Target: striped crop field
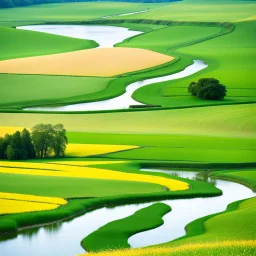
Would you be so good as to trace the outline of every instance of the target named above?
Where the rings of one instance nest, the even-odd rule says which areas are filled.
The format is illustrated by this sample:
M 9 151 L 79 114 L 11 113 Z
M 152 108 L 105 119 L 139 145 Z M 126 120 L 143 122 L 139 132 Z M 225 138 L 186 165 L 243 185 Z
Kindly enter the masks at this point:
M 45 176 L 64 177 L 82 178 L 91 179 L 119 180 L 133 181 L 150 183 L 157 184 L 167 187 L 170 191 L 184 190 L 188 189 L 189 185 L 185 182 L 181 181 L 158 176 L 129 173 L 114 171 L 106 170 L 97 168 L 72 166 L 55 164 L 39 163 L 15 162 L 1 161 L 0 173 L 16 174 Z
M 10 193 L 4 193 L 0 192 L 0 204 L 1 206 L 0 211 L 0 215 L 3 214 L 10 214 L 17 213 L 30 212 L 48 210 L 55 209 L 60 206 L 63 205 L 68 204 L 66 200 L 61 198 L 47 197 L 20 194 Z
M 126 145 L 113 145 L 93 144 L 69 144 L 67 145 L 66 154 L 67 156 L 78 157 L 82 157 L 86 156 L 104 154 L 111 153 L 115 152 L 128 150 L 138 148 L 138 146 Z

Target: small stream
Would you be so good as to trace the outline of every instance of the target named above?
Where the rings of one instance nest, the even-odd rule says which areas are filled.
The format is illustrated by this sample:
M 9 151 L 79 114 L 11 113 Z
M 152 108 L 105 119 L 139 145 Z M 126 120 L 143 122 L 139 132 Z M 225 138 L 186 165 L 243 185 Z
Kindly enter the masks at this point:
M 152 204 L 153 203 L 146 203 L 142 204 L 138 204 L 119 206 L 112 208 L 102 208 L 85 214 L 72 220 L 61 223 L 50 225 L 43 227 L 26 230 L 14 237 L 6 240 L 0 241 L 0 255 L 9 256 L 17 255 L 22 256 L 28 256 L 32 255 L 43 256 L 54 256 L 58 255 L 65 256 L 73 256 L 84 251 L 80 244 L 81 240 L 88 235 L 102 226 L 114 220 L 126 217 L 132 214 L 138 210 Z M 211 180 L 206 177 L 202 176 L 196 172 L 189 172 L 171 171 L 155 169 L 145 169 L 141 171 L 160 172 L 167 173 L 171 175 L 178 175 L 182 177 L 193 179 L 202 178 L 207 181 L 213 183 L 223 191 L 223 195 L 218 197 L 171 200 L 166 200 L 162 201 L 172 207 L 172 211 L 164 216 L 164 225 L 152 230 L 139 233 L 130 237 L 129 243 L 133 248 L 157 244 L 169 241 L 185 235 L 185 231 L 184 227 L 190 222 L 201 217 L 218 212 L 224 211 L 229 203 L 239 200 L 249 198 L 256 195 L 250 189 L 237 183 L 219 180 Z
M 200 60 L 194 60 L 194 63 L 181 71 L 173 74 L 139 81 L 132 83 L 126 87 L 126 92 L 119 96 L 111 99 L 86 103 L 71 104 L 62 106 L 51 107 L 43 106 L 25 108 L 24 110 L 35 111 L 91 111 L 104 110 L 127 109 L 131 105 L 142 105 L 142 103 L 136 101 L 131 97 L 135 91 L 144 86 L 161 82 L 174 80 L 186 77 L 205 69 L 208 65 Z M 22 26 L 17 29 L 22 29 L 35 31 L 83 39 L 88 39 L 96 41 L 99 45 L 100 48 L 113 47 L 117 43 L 122 42 L 123 40 L 143 33 L 138 31 L 133 31 L 126 28 L 113 26 L 79 25 L 35 25 L 31 26 Z

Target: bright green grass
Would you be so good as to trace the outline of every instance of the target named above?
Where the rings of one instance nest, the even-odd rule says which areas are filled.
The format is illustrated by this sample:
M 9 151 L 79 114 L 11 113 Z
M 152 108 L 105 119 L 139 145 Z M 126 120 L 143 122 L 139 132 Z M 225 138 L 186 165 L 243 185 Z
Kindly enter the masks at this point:
M 1 126 L 23 126 L 29 128 L 33 127 L 36 123 L 62 123 L 68 131 L 74 131 L 100 133 L 115 133 L 130 134 L 134 133 L 139 134 L 185 134 L 227 137 L 245 137 L 250 138 L 255 136 L 256 118 L 255 120 L 256 110 L 256 104 L 246 104 L 242 105 L 238 105 L 220 106 L 182 109 L 147 111 L 123 112 L 80 114 L 59 114 L 5 113 L 0 113 Z
M 166 6 L 160 7 L 145 13 L 129 16 L 126 18 L 133 19 L 147 19 L 181 21 L 214 21 L 225 22 L 229 21 L 232 22 L 248 18 L 255 15 L 255 3 L 252 1 L 244 2 L 246 1 L 232 1 L 228 2 L 218 1 L 202 1 L 186 0 L 181 2 L 171 3 Z
M 77 77 L 55 76 L 31 75 L 22 75 L 0 74 L 1 85 L 0 90 L 0 107 L 17 108 L 27 106 L 53 104 L 64 103 L 72 103 L 87 100 L 98 92 L 105 90 L 112 79 L 108 78 L 88 77 Z
M 144 10 L 148 8 L 153 8 L 163 6 L 163 4 L 154 4 L 138 3 L 98 2 L 87 2 L 81 3 L 71 3 L 49 4 L 37 5 L 19 8 L 0 9 L 0 23 L 3 22 L 6 26 L 8 21 L 10 25 L 16 24 L 14 25 L 24 24 L 25 20 L 27 24 L 29 24 L 40 21 L 44 22 L 47 21 L 81 21 L 91 19 L 100 18 L 100 17 L 124 13 Z
M 183 148 L 161 147 L 148 147 L 130 150 L 128 151 L 113 153 L 105 155 L 110 158 L 141 160 L 150 160 L 173 161 L 200 162 L 217 163 L 237 163 L 256 162 L 256 150 L 232 150 L 217 148 L 219 149 L 198 149 L 195 144 L 195 148 Z
M 84 49 L 93 48 L 97 46 L 96 42 L 89 40 L 84 40 L 55 35 L 30 31 L 8 28 L 0 27 L 0 36 L 1 40 L 0 47 L 0 60 L 4 60 L 9 59 L 44 55 L 72 51 Z M 0 13 L 1 11 L 4 9 L 0 9 Z
M 227 137 L 220 137 L 197 135 L 193 135 L 155 134 L 113 134 L 109 133 L 105 134 L 99 133 L 67 132 L 69 143 L 94 144 L 105 144 L 128 145 L 151 146 L 159 147 L 158 146 L 164 147 L 181 148 L 179 147 L 188 148 L 213 149 L 252 149 L 256 150 L 256 138 L 249 138 Z
M 235 30 L 229 34 L 179 49 L 174 51 L 184 57 L 183 54 L 189 55 L 191 59 L 199 59 L 204 60 L 208 63 L 209 67 L 189 77 L 150 85 L 138 89 L 132 96 L 137 100 L 146 103 L 175 107 L 186 106 L 194 106 L 212 104 L 227 104 L 239 102 L 256 102 L 256 78 L 251 74 L 255 72 L 255 42 L 254 31 L 256 27 L 256 22 L 246 22 L 237 24 Z M 217 34 L 220 28 L 215 27 L 193 26 L 184 26 L 175 26 L 162 29 L 141 35 L 119 45 L 130 47 L 140 47 L 162 52 L 169 50 L 168 54 L 172 54 L 172 48 L 179 48 L 186 43 L 192 42 L 199 38 L 203 38 L 212 34 Z M 187 89 L 190 82 L 195 81 L 203 77 L 213 77 L 218 79 L 228 88 L 227 96 L 224 101 L 214 101 L 198 99 L 189 95 Z
M 205 221 L 204 224 L 203 235 L 201 230 L 192 230 L 196 227 L 190 226 L 193 222 L 187 226 L 189 235 L 188 237 L 183 239 L 165 244 L 167 246 L 179 245 L 183 244 L 201 242 L 199 243 L 206 242 L 228 240 L 238 240 L 255 239 L 256 237 L 254 225 L 251 224 L 256 222 L 256 197 L 252 197 L 254 198 L 242 201 L 238 201 L 230 204 L 225 212 L 221 214 L 214 214 L 212 218 L 212 216 L 201 218 Z M 194 221 L 199 224 L 202 220 L 199 220 Z
M 244 184 L 249 187 L 256 191 L 256 170 L 254 169 L 244 169 L 246 170 L 242 170 L 232 171 L 234 170 L 226 171 L 220 171 L 212 173 L 212 176 L 218 177 L 224 179 L 231 180 Z
M 170 49 L 186 43 L 192 42 L 196 40 L 217 34 L 221 31 L 221 27 L 213 27 L 198 25 L 199 26 L 193 25 L 195 26 L 189 25 L 184 25 L 182 26 L 170 26 L 138 36 L 134 37 L 135 38 L 128 39 L 123 42 L 116 45 L 122 47 L 127 47 L 142 48 L 151 50 L 162 53 L 170 53 Z
M 256 22 L 244 22 L 236 25 L 236 29 L 231 33 L 223 36 L 178 50 L 178 52 L 188 54 L 207 61 L 208 61 L 211 66 L 215 61 L 217 63 L 214 69 L 196 74 L 191 77 L 172 82 L 162 84 L 162 96 L 167 97 L 165 101 L 174 99 L 180 96 L 189 101 L 191 97 L 184 98 L 187 94 L 187 87 L 190 82 L 194 80 L 197 80 L 202 77 L 213 77 L 219 79 L 227 88 L 227 100 L 239 98 L 243 97 L 246 100 L 256 99 L 256 78 L 252 75 L 255 71 L 255 46 L 256 40 L 253 34 L 256 27 Z
M 0 174 L 0 182 L 1 192 L 16 193 L 25 194 L 29 194 L 41 196 L 58 197 L 66 198 L 89 197 L 98 197 L 122 195 L 133 194 L 142 194 L 147 193 L 160 192 L 164 190 L 160 185 L 147 183 L 138 182 L 92 179 L 57 177 L 36 176 L 30 175 L 4 174 Z
M 88 251 L 102 251 L 112 249 L 131 248 L 128 242 L 128 238 L 134 234 L 161 226 L 165 222 L 161 219 L 164 215 L 171 211 L 171 207 L 163 203 L 156 203 L 141 209 L 135 212 L 134 214 L 122 219 L 116 220 L 105 225 L 100 228 L 92 233 L 82 240 L 81 245 Z

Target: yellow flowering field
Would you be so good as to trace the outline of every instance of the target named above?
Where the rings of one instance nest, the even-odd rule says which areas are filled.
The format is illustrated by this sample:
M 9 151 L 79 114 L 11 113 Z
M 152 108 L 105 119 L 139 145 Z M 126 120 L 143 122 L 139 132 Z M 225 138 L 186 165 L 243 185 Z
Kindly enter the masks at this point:
M 57 162 L 50 162 L 48 163 L 57 164 L 65 165 L 78 166 L 89 166 L 98 165 L 115 164 L 121 164 L 130 162 L 128 161 L 124 161 L 120 160 L 114 161 L 106 161 L 102 160 L 104 161 L 65 161 L 59 162 L 61 161 Z
M 47 197 L 31 195 L 22 194 L 10 193 L 6 193 L 0 192 L 0 199 L 16 200 L 23 201 L 35 202 L 42 203 L 47 203 L 52 204 L 63 205 L 67 204 L 67 201 L 65 199 L 61 198 L 51 197 Z
M 132 249 L 114 250 L 96 253 L 83 254 L 77 255 L 80 256 L 90 255 L 93 256 L 121 256 L 119 255 L 126 256 L 155 256 L 153 255 L 162 256 L 166 255 L 175 256 L 186 256 L 193 255 L 202 256 L 206 256 L 205 251 L 208 251 L 207 255 L 236 256 L 250 256 L 245 253 L 256 247 L 256 240 L 232 240 L 228 241 L 222 241 L 203 243 L 193 243 L 185 244 L 180 246 L 172 247 L 163 247 L 157 246 L 153 247 Z M 228 254 L 228 250 L 232 249 L 234 251 L 240 248 L 244 248 L 244 254 L 241 254 L 241 251 L 239 249 L 239 254 Z M 211 250 L 216 249 L 218 254 L 211 254 Z
M 10 193 L 6 193 L 0 192 L 0 214 L 9 214 L 18 213 L 29 212 L 38 211 L 49 210 L 54 209 L 62 205 L 68 204 L 66 200 L 61 198 L 47 197 L 43 197 L 39 196 L 29 195 Z
M 127 173 L 121 172 L 89 167 L 72 166 L 57 164 L 38 163 L 16 162 L 12 162 L 2 161 L 0 164 L 0 173 L 20 174 L 27 175 L 51 176 L 60 177 L 72 177 L 94 179 L 122 180 L 131 181 L 145 182 L 157 184 L 164 186 L 173 191 L 180 190 L 185 190 L 189 188 L 188 183 L 181 181 L 163 177 L 150 175 Z M 29 168 L 36 168 L 34 169 L 27 169 Z
M 0 137 L 6 136 L 4 135 L 7 134 L 12 134 L 16 132 L 17 131 L 21 131 L 26 127 L 18 127 L 4 126 L 0 126 Z
M 138 148 L 138 146 L 126 145 L 114 145 L 96 144 L 68 144 L 66 150 L 66 156 L 74 156 L 79 157 L 86 156 L 103 154 L 126 150 Z
M 6 214 L 21 213 L 28 212 L 41 211 L 54 209 L 60 206 L 60 205 L 49 203 L 33 202 L 16 200 L 2 199 L 0 199 L 0 214 Z

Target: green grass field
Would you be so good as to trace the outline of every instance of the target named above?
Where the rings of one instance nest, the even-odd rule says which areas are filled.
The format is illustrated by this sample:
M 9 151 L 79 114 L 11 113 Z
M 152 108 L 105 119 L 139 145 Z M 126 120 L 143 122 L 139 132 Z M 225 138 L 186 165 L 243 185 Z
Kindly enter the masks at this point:
M 130 19 L 134 19 L 138 18 L 145 19 L 156 19 L 178 21 L 193 21 L 200 22 L 205 21 L 234 22 L 246 19 L 255 16 L 255 3 L 251 1 L 216 1 L 187 0 L 179 2 L 172 3 L 155 9 L 149 12 L 135 15 L 133 16 L 126 16 Z
M 168 110 L 146 111 L 114 112 L 110 113 L 68 114 L 61 114 L 14 113 L 0 113 L 1 124 L 7 126 L 19 126 L 32 128 L 34 124 L 41 122 L 59 123 L 63 123 L 68 131 L 79 132 L 107 133 L 140 134 L 171 134 L 176 135 L 180 134 L 187 135 L 201 135 L 227 137 L 240 137 L 255 138 L 255 113 L 256 109 L 255 104 L 245 104 L 241 105 L 219 106 Z M 104 126 L 100 125 L 104 118 Z
M 84 40 L 66 37 L 62 36 L 58 36 L 49 34 L 36 32 L 9 28 L 0 27 L 0 35 L 1 39 L 0 50 L 0 60 L 19 58 L 33 56 L 37 56 L 65 52 L 78 50 L 92 48 L 96 47 L 98 45 L 96 42 L 89 40 Z
M 75 178 L 55 177 L 38 176 L 28 175 L 0 174 L 1 178 L 0 180 L 1 188 L 1 192 L 15 193 L 22 194 L 32 194 L 41 196 L 58 197 L 67 198 L 90 197 L 97 197 L 112 196 L 130 194 L 141 194 L 158 192 L 162 192 L 163 188 L 159 185 L 146 183 L 108 180 Z
M 247 186 L 251 188 L 252 190 L 256 191 L 256 173 L 255 169 L 244 169 L 246 170 L 231 171 L 233 170 L 227 171 L 216 172 L 212 173 L 213 178 L 214 177 L 219 177 L 219 178 L 238 182 Z
M 0 92 L 0 108 L 18 108 L 26 106 L 30 106 L 44 104 L 44 105 L 49 104 L 70 103 L 83 101 L 87 98 L 88 99 L 99 92 L 104 91 L 112 80 L 111 78 L 85 77 L 76 77 L 54 76 L 32 75 L 22 75 L 0 74 L 1 83 Z
M 117 46 L 147 49 L 177 57 L 172 63 L 111 78 L 31 75 L 16 75 L 0 74 L 0 126 L 21 127 L 31 128 L 38 123 L 63 124 L 66 128 L 69 143 L 84 144 L 135 145 L 140 148 L 82 158 L 75 154 L 72 158 L 53 159 L 63 165 L 64 161 L 95 161 L 128 160 L 124 163 L 106 163 L 93 166 L 84 170 L 91 171 L 95 168 L 102 168 L 102 171 L 118 171 L 120 176 L 133 174 L 154 175 L 156 180 L 164 177 L 189 183 L 189 190 L 166 191 L 161 185 L 151 183 L 117 180 L 48 176 L 26 175 L 0 172 L 0 192 L 67 198 L 69 203 L 54 210 L 7 215 L 0 218 L 0 234 L 7 232 L 17 233 L 19 228 L 65 219 L 78 214 L 100 208 L 133 203 L 148 202 L 170 199 L 217 196 L 221 194 L 220 190 L 212 184 L 196 180 L 187 180 L 161 173 L 151 172 L 141 172 L 140 168 L 158 168 L 190 170 L 207 170 L 207 173 L 220 179 L 234 181 L 256 190 L 256 122 L 255 37 L 255 1 L 216 1 L 186 0 L 172 3 L 136 3 L 102 2 L 47 4 L 18 8 L 0 9 L 0 60 L 65 52 L 96 47 L 96 43 L 91 41 L 20 30 L 9 27 L 19 25 L 52 23 L 82 24 L 86 21 L 116 25 L 145 32 L 116 45 Z M 218 255 L 229 256 L 243 256 L 254 255 L 256 234 L 254 226 L 256 213 L 256 197 L 230 204 L 225 212 L 203 217 L 187 225 L 185 236 L 175 241 L 139 250 L 131 250 L 119 252 L 103 252 L 102 255 L 133 255 L 208 256 Z M 70 113 L 27 113 L 22 111 L 23 107 L 46 105 L 57 105 L 78 103 L 111 98 L 122 94 L 129 83 L 145 79 L 179 72 L 197 59 L 205 61 L 208 65 L 206 69 L 186 78 L 145 86 L 134 93 L 132 98 L 148 104 L 160 104 L 164 109 L 134 109 L 111 111 Z M 137 232 L 153 228 L 162 224 L 162 216 L 171 210 L 166 205 L 155 204 L 126 218 L 109 223 L 84 239 L 82 245 L 91 251 L 118 248 L 129 248 L 128 237 Z M 227 86 L 227 97 L 222 101 L 207 101 L 188 96 L 187 89 L 188 84 L 203 77 L 214 77 Z M 122 13 L 145 10 L 151 9 L 147 12 L 135 15 L 117 16 Z M 50 159 L 38 159 L 30 161 L 48 164 L 54 160 Z M 168 24 L 162 23 L 158 20 L 167 20 Z M 106 19 L 102 16 L 112 16 Z
M 140 232 L 152 229 L 162 225 L 165 222 L 161 219 L 164 215 L 171 211 L 171 207 L 163 203 L 155 203 L 136 212 L 132 215 L 125 218 L 121 219 L 111 222 L 100 228 L 86 237 L 81 241 L 81 245 L 88 251 L 93 252 L 115 249 L 130 248 L 130 246 L 128 242 L 128 238 L 134 234 Z
M 71 3 L 49 4 L 38 5 L 19 8 L 15 8 L 3 9 L 0 10 L 0 23 L 6 26 L 10 26 L 22 24 L 22 25 L 27 24 L 49 21 L 77 21 L 100 18 L 104 16 L 116 15 L 129 12 L 133 12 L 145 10 L 149 8 L 152 9 L 161 6 L 162 4 L 129 3 L 117 3 L 102 2 L 98 3 L 92 2 L 82 3 L 76 2 L 78 3 Z

